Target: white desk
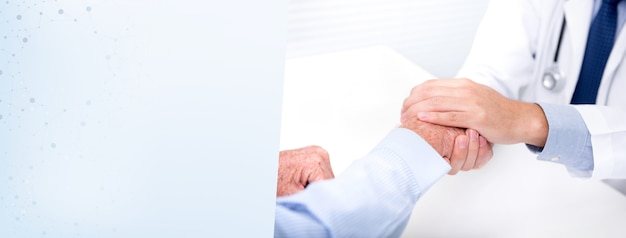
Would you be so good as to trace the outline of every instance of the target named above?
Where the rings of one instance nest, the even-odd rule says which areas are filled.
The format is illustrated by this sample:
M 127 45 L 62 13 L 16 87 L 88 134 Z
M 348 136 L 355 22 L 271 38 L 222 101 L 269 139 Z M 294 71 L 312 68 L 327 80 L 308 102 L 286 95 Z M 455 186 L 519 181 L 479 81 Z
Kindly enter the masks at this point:
M 600 182 L 570 179 L 562 166 L 536 160 L 522 145 L 496 147 L 494 158 L 484 169 L 445 177 L 426 193 L 417 204 L 404 236 L 413 237 L 626 237 L 626 197 Z M 320 145 L 329 151 L 334 172 L 338 175 L 354 160 L 364 155 L 392 128 L 398 124 L 401 103 L 413 86 L 433 76 L 387 47 L 375 47 L 364 49 L 287 60 L 284 90 L 281 142 L 281 149 L 289 149 L 314 144 Z

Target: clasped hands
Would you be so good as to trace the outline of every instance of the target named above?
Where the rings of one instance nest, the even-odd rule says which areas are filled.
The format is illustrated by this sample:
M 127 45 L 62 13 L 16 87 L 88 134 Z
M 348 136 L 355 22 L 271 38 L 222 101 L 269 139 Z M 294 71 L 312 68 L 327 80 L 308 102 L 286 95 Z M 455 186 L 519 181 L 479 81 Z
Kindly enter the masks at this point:
M 438 152 L 451 166 L 450 175 L 454 175 L 460 170 L 466 171 L 483 167 L 493 157 L 492 143 L 512 144 L 517 143 L 525 143 L 543 147 L 547 136 L 547 123 L 542 110 L 538 105 L 509 99 L 490 88 L 467 79 L 438 79 L 428 81 L 413 88 L 409 96 L 404 100 L 401 112 L 402 127 L 416 132 Z M 280 152 L 277 196 L 289 195 L 304 189 L 309 183 L 334 177 L 327 152 L 320 147 L 315 146 Z
M 430 145 L 434 148 L 445 148 L 445 143 L 454 141 L 453 149 L 439 151 L 442 156 L 448 160 L 452 168 L 449 174 L 455 174 L 460 170 L 480 169 L 492 158 L 492 143 L 505 144 L 525 143 L 541 147 L 545 146 L 548 130 L 547 121 L 543 111 L 538 104 L 523 102 L 507 98 L 489 87 L 476 83 L 469 79 L 458 79 L 441 79 L 429 80 L 413 88 L 409 96 L 404 100 L 401 112 L 401 119 L 404 125 L 416 121 L 438 125 L 450 128 L 472 128 L 465 130 L 465 134 L 458 135 L 455 139 L 443 138 L 442 145 Z M 437 130 L 421 130 L 427 133 L 432 133 Z M 426 136 L 417 131 L 420 136 Z M 446 153 L 450 153 L 448 158 Z

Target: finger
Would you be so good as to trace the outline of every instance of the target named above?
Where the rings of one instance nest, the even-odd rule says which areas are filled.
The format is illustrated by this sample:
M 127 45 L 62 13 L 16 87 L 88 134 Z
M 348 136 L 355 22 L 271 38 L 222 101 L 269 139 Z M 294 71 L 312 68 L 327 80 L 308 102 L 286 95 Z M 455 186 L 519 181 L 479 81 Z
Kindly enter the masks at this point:
M 469 140 L 467 136 L 465 135 L 460 135 L 456 137 L 453 150 L 452 155 L 450 159 L 450 163 L 451 169 L 448 173 L 450 175 L 454 175 L 458 173 L 458 172 L 462 167 L 465 162 L 465 159 L 467 155 L 468 142 Z
M 309 176 L 307 180 L 307 184 L 319 181 L 335 178 L 331 167 L 329 166 L 324 166 L 316 170 Z
M 443 78 L 441 79 L 437 79 L 429 80 L 424 83 L 426 83 L 437 86 L 458 87 L 467 87 L 471 85 L 469 84 L 475 84 L 472 80 L 465 78 Z
M 475 163 L 479 152 L 479 135 L 477 131 L 472 129 L 469 129 L 465 131 L 468 134 L 469 140 L 468 150 L 467 157 L 464 164 L 462 168 L 463 171 L 468 171 L 474 168 Z
M 331 179 L 335 177 L 334 173 L 332 169 L 332 167 L 330 163 L 330 159 L 328 159 L 323 167 L 324 178 L 327 179 Z
M 303 183 L 306 186 L 311 183 L 323 180 L 334 178 L 334 173 L 333 173 L 328 152 L 319 146 L 316 146 L 312 148 L 317 152 L 307 159 L 309 166 L 306 167 L 303 173 L 306 174 Z
M 409 96 L 404 100 L 401 112 L 403 113 L 409 110 L 412 105 L 425 100 L 437 97 L 449 97 L 461 99 L 461 103 L 478 98 L 482 95 L 485 89 L 493 90 L 483 85 L 478 84 L 468 79 L 446 79 L 444 80 L 430 80 L 413 88 Z M 425 110 L 429 112 L 434 110 Z
M 403 101 L 401 112 L 402 113 L 406 112 L 407 109 L 413 104 L 425 99 L 427 97 L 429 90 L 425 90 L 425 83 L 416 86 L 412 88 L 409 94 Z
M 401 113 L 406 112 L 412 105 L 430 98 L 437 97 L 463 97 L 466 93 L 464 89 L 462 89 L 446 86 L 434 86 L 427 84 L 423 84 L 417 86 L 412 89 L 410 94 L 403 102 Z
M 450 87 L 455 88 L 466 87 L 470 86 L 470 82 L 476 84 L 471 80 L 464 78 L 441 78 L 437 79 L 432 79 L 424 81 L 421 85 L 426 85 L 434 87 Z
M 302 183 L 298 177 L 301 173 L 295 171 L 290 169 L 291 170 L 285 171 L 283 168 L 283 173 L 279 168 L 279 172 L 277 182 L 277 197 L 290 195 L 298 192 L 304 189 L 306 187 Z
M 436 98 L 431 98 L 415 103 L 408 108 L 407 111 L 402 114 L 402 122 L 406 121 L 405 120 L 421 116 L 420 120 L 430 122 L 428 118 L 429 114 L 422 114 L 425 112 L 465 112 L 470 111 L 470 106 L 465 104 L 462 99 L 458 98 L 444 97 L 434 97 Z M 466 128 L 471 128 L 469 127 L 463 127 Z
M 469 107 L 463 107 L 460 102 L 455 106 L 443 106 L 438 109 L 430 110 L 421 110 L 416 107 L 415 109 L 411 108 L 409 113 L 416 116 L 419 120 L 435 124 L 453 127 L 466 128 L 478 128 L 481 124 L 476 123 L 479 118 L 480 113 L 477 109 L 473 109 Z
M 422 121 L 428 122 L 434 124 L 451 127 L 466 128 L 475 128 L 481 126 L 472 122 L 472 117 L 471 113 L 467 112 L 421 112 L 417 114 L 417 118 Z
M 491 159 L 493 155 L 493 144 L 492 144 L 486 140 L 487 139 L 482 136 L 480 136 L 479 141 L 479 147 L 480 147 L 478 155 L 476 162 L 474 166 L 474 169 L 479 169 L 484 167 Z
M 464 111 L 477 110 L 475 100 L 470 98 L 451 96 L 437 96 L 433 97 L 430 97 L 420 101 L 416 102 L 409 106 L 405 113 L 409 114 L 409 117 L 415 116 L 418 112 L 447 112 Z
M 463 79 L 433 79 L 425 82 L 412 88 L 410 93 L 403 104 L 402 113 L 412 104 L 423 100 L 427 98 L 438 96 L 449 96 L 453 95 L 457 96 L 464 95 L 468 92 L 466 89 L 471 86 L 465 83 L 463 83 Z
M 331 166 L 329 153 L 324 149 L 320 147 L 319 148 L 319 154 L 322 158 L 321 159 L 320 166 L 322 177 L 322 179 L 330 179 L 335 177 Z

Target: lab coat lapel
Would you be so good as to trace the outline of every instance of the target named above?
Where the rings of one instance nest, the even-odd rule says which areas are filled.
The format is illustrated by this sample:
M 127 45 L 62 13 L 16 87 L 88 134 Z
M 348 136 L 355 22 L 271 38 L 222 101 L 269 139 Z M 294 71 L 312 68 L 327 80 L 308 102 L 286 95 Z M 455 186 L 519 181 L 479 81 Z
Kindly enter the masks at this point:
M 600 86 L 598 90 L 598 96 L 596 104 L 603 105 L 607 104 L 608 93 L 610 93 L 610 89 L 613 80 L 620 80 L 615 77 L 617 69 L 619 68 L 623 60 L 626 49 L 626 36 L 622 27 L 621 32 L 617 36 L 613 48 L 606 65 L 602 80 Z
M 564 97 L 563 102 L 567 102 L 569 103 L 573 94 L 580 71 L 580 65 L 582 65 L 587 39 L 592 15 L 593 1 L 589 0 L 566 0 L 564 4 L 564 11 L 567 24 L 567 30 L 571 44 L 571 48 L 561 50 L 567 50 L 571 51 L 571 56 L 570 63 L 576 67 L 569 67 L 568 72 L 565 72 L 567 79 L 575 83 L 569 83 L 560 96 Z
M 582 62 L 588 34 L 592 13 L 593 1 L 589 0 L 567 0 L 564 5 L 565 16 L 567 21 L 567 28 L 570 33 L 572 43 L 573 57 L 575 57 L 575 62 Z

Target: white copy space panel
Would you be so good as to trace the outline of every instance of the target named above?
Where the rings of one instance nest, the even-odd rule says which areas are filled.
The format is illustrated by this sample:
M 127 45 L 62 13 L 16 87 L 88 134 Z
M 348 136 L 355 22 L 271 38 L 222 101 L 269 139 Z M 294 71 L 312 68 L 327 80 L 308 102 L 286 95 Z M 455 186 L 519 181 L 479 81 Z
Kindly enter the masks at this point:
M 277 157 L 284 57 L 286 5 L 283 1 L 157 1 L 2 1 L 0 5 L 0 212 L 0 237 L 222 237 L 271 236 L 273 232 Z

